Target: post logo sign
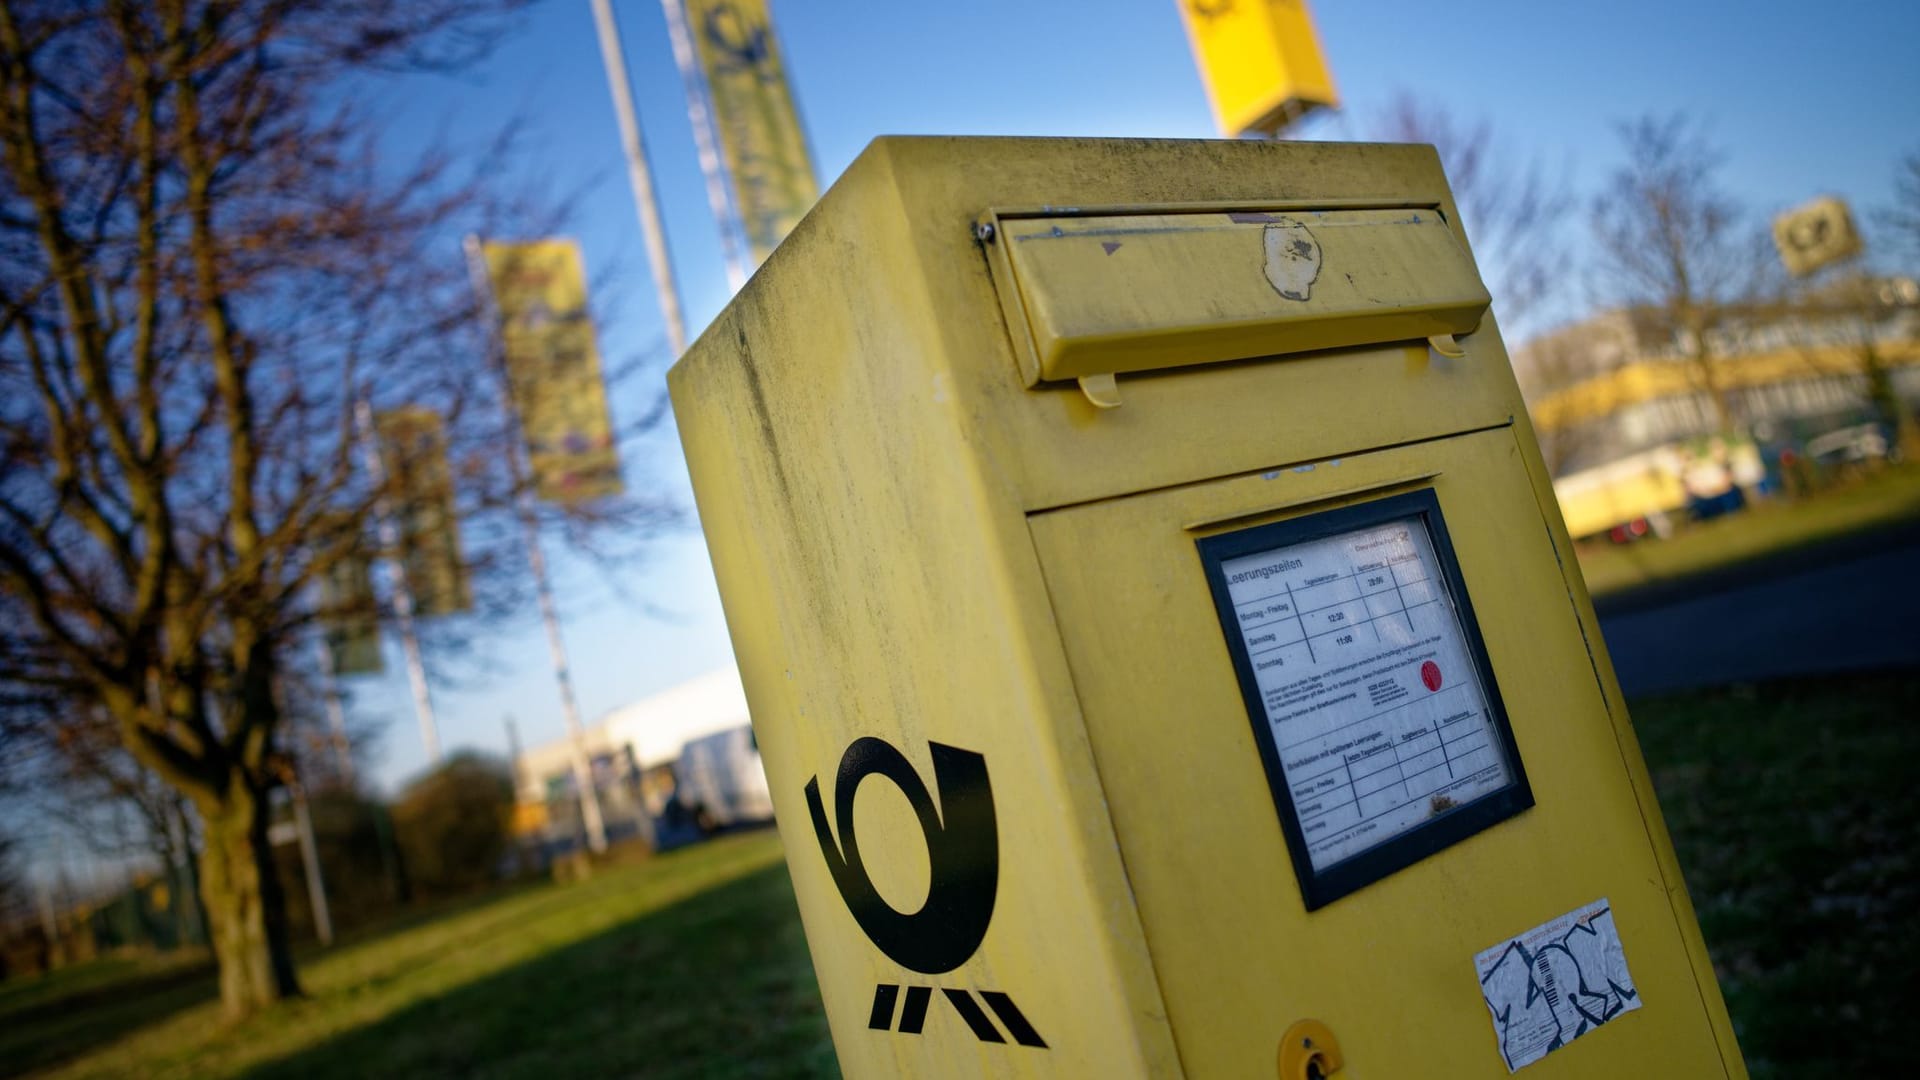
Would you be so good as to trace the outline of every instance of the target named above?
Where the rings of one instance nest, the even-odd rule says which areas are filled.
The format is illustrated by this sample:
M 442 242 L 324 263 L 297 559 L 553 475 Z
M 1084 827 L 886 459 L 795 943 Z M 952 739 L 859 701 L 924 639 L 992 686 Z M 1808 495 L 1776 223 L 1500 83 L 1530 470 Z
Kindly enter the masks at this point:
M 971 960 L 989 929 L 1000 874 L 997 821 L 987 768 L 982 754 L 938 743 L 930 743 L 938 805 L 922 778 L 900 750 L 882 739 L 862 736 L 844 751 L 834 783 L 834 822 L 830 827 L 817 776 L 809 779 L 805 791 L 813 828 L 833 881 L 853 918 L 876 948 L 905 970 L 929 977 L 949 973 Z M 854 799 L 860 783 L 871 775 L 891 782 L 905 795 L 921 827 L 929 855 L 931 882 L 926 902 L 915 912 L 898 912 L 879 895 L 862 859 L 854 826 Z M 923 1032 L 935 989 L 979 1041 L 1046 1049 L 1047 1043 L 1006 992 L 977 990 L 903 980 L 903 984 L 879 983 L 874 992 L 868 1028 L 916 1036 Z
M 1777 216 L 1772 227 L 1774 241 L 1783 263 L 1790 273 L 1797 277 L 1803 277 L 1830 265 L 1851 259 L 1862 252 L 1863 244 L 1847 203 L 1831 196 L 1816 199 Z

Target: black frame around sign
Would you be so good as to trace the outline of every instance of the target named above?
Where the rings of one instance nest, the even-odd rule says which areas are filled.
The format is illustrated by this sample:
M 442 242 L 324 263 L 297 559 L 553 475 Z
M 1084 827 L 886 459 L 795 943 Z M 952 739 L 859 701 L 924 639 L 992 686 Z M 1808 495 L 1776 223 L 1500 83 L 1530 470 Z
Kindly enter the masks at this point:
M 1196 543 L 1214 601 L 1307 910 L 1316 910 L 1513 816 L 1535 804 L 1434 489 L 1427 488 L 1198 539 Z M 1415 516 L 1425 527 L 1487 703 L 1490 720 L 1506 756 L 1511 782 L 1388 841 L 1315 872 L 1221 564 L 1226 561 L 1324 538 Z

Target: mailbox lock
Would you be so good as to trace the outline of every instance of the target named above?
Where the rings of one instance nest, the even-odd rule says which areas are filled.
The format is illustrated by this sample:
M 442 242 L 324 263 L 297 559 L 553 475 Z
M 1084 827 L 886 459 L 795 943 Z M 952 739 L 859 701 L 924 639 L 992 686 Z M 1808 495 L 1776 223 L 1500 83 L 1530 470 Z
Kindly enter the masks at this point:
M 1345 1062 L 1337 1040 L 1328 1026 L 1321 1021 L 1306 1019 L 1294 1023 L 1282 1037 L 1278 1052 L 1278 1075 L 1281 1080 L 1333 1080 Z

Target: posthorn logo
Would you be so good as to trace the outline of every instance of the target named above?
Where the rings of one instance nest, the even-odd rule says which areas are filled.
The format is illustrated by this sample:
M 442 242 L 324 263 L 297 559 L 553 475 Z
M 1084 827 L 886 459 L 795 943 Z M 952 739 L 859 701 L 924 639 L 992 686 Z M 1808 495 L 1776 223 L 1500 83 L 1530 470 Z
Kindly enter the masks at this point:
M 884 955 L 907 970 L 930 976 L 951 972 L 972 958 L 986 935 L 996 900 L 999 872 L 997 821 L 985 758 L 976 752 L 930 742 L 938 801 L 903 753 L 885 740 L 862 736 L 844 752 L 833 784 L 834 822 L 830 827 L 817 775 L 808 781 L 805 791 L 813 828 L 832 878 L 857 925 Z M 927 899 L 917 911 L 903 913 L 891 907 L 876 891 L 861 854 L 854 826 L 854 800 L 861 781 L 876 775 L 893 783 L 909 801 L 927 844 L 931 879 Z M 906 984 L 897 1031 L 917 1035 L 923 1031 L 933 991 L 937 988 L 959 1018 L 981 1042 L 1005 1043 L 1009 1034 L 1020 1045 L 1045 1049 L 1045 1041 L 1005 992 L 967 988 Z M 875 989 L 869 1025 L 873 1030 L 895 1030 L 896 1004 L 902 1001 L 902 985 L 880 983 Z M 986 1010 L 1000 1021 L 997 1028 Z

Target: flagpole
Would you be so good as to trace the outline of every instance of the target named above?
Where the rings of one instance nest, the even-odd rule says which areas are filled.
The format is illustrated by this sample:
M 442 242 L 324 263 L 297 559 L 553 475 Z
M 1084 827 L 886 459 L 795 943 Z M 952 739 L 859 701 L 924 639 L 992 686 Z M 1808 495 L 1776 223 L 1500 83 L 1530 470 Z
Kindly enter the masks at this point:
M 592 0 L 597 32 L 619 128 L 635 204 L 673 359 L 678 359 L 686 349 L 685 321 L 674 280 L 671 259 L 646 154 L 644 139 L 635 110 L 616 20 L 609 0 Z
M 527 470 L 521 465 L 521 446 L 514 446 L 506 454 L 515 487 L 516 510 L 525 533 L 527 551 L 539 607 L 544 622 L 570 744 L 572 763 L 589 848 L 596 853 L 605 852 L 607 845 L 604 822 L 585 747 L 585 738 L 570 672 L 570 668 L 540 540 L 539 527 L 527 481 Z M 467 236 L 464 245 L 472 286 L 486 314 L 488 344 L 496 363 L 504 367 L 492 290 L 486 274 L 478 237 Z M 502 398 L 510 428 L 523 446 L 526 436 L 510 384 L 503 386 Z
M 332 946 L 334 939 L 334 932 L 324 879 L 317 853 L 317 847 L 306 792 L 296 775 L 289 769 L 286 779 L 290 792 L 299 848 L 305 874 L 311 912 L 317 936 L 322 946 Z
M 700 165 L 705 179 L 709 205 L 720 230 L 730 291 L 737 293 L 744 285 L 752 270 L 743 236 L 744 226 L 732 202 L 723 164 L 717 146 L 706 92 L 687 23 L 684 0 L 662 0 L 673 54 L 681 74 Z
M 292 758 L 281 761 L 277 770 L 282 784 L 287 789 L 291 803 L 297 842 L 303 865 L 311 912 L 317 936 L 323 946 L 333 945 L 333 927 L 305 789 L 299 778 L 297 765 Z M 270 691 L 275 707 L 282 717 L 290 717 L 291 713 L 283 676 L 277 672 L 272 677 Z
M 569 664 L 550 584 L 531 497 L 523 491 L 519 498 L 519 511 L 527 539 L 528 554 L 542 617 L 546 630 L 559 693 L 572 747 L 572 766 L 579 792 L 584 825 L 590 849 L 596 853 L 605 852 L 607 842 L 601 808 L 584 743 L 585 737 L 572 682 Z
M 434 710 L 414 620 L 415 606 L 405 569 L 399 532 L 390 502 L 384 492 L 386 474 L 377 443 L 371 406 L 363 396 L 355 405 L 355 414 L 368 474 L 380 494 L 375 504 L 379 540 L 392 581 L 395 621 L 399 630 L 414 703 L 429 763 L 436 766 L 442 757 Z

